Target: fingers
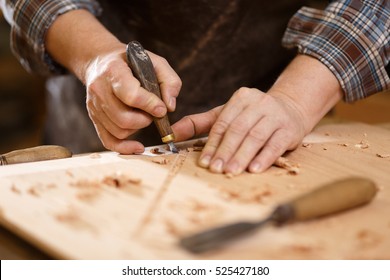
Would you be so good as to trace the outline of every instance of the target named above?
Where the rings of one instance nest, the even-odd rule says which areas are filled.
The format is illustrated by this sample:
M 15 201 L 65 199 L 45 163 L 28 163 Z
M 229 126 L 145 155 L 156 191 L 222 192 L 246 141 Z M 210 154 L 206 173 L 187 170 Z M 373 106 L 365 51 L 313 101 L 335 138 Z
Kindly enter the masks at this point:
M 156 55 L 151 54 L 156 71 L 158 79 L 161 84 L 162 96 L 167 105 L 157 96 L 141 87 L 140 82 L 133 76 L 131 71 L 126 62 L 124 50 L 118 50 L 104 56 L 96 58 L 90 65 L 86 72 L 87 98 L 87 107 L 89 115 L 93 122 L 100 138 L 104 146 L 108 149 L 122 153 L 142 152 L 144 147 L 139 142 L 125 140 L 132 134 L 138 130 L 147 126 L 152 122 L 152 116 L 159 117 L 163 117 L 167 112 L 167 107 L 171 110 L 175 109 L 177 97 L 181 87 L 181 82 L 178 76 L 169 65 L 166 60 Z
M 236 92 L 220 113 L 210 132 L 208 141 L 199 159 L 199 165 L 203 167 L 208 168 L 213 172 L 222 173 L 239 174 L 248 168 L 250 172 L 261 172 L 271 166 L 275 160 L 287 150 L 296 147 L 304 136 L 299 113 L 292 111 L 293 106 L 286 106 L 285 101 L 262 93 L 255 89 L 243 88 Z
M 181 141 L 189 139 L 197 135 L 208 133 L 215 122 L 217 118 L 223 107 L 224 106 L 219 106 L 207 112 L 198 114 L 190 115 L 183 118 L 171 126 L 175 136 L 176 141 Z
M 102 142 L 105 148 L 109 150 L 119 152 L 117 153 L 125 154 L 142 153 L 144 150 L 144 146 L 140 143 L 136 141 L 130 140 L 122 140 L 115 137 L 110 133 L 106 129 L 99 119 L 92 116 L 91 117 L 98 135 Z
M 167 113 L 167 109 L 163 101 L 158 97 L 154 94 L 148 91 L 141 87 L 140 82 L 132 75 L 130 70 L 126 65 L 122 70 L 120 69 L 113 70 L 109 73 L 110 75 L 108 78 L 112 85 L 112 90 L 115 96 L 122 102 L 126 105 L 130 107 L 137 108 L 150 114 L 156 117 L 163 117 Z
M 167 60 L 148 51 L 148 55 L 149 55 L 153 63 L 155 70 L 157 78 L 159 82 L 162 98 L 167 107 L 170 112 L 174 111 L 176 107 L 176 99 L 179 94 L 182 84 L 181 80 L 174 70 L 172 69 Z

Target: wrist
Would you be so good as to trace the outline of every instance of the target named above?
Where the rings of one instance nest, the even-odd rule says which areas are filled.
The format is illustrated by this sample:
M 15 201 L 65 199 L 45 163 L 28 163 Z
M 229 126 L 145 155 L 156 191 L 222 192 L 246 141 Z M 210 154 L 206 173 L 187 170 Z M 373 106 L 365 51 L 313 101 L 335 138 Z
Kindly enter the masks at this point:
M 66 13 L 58 17 L 49 29 L 45 38 L 45 46 L 48 52 L 54 60 L 76 75 L 85 84 L 87 69 L 96 59 L 109 53 L 121 49 L 125 53 L 125 46 L 112 34 L 89 12 L 85 10 L 75 10 Z

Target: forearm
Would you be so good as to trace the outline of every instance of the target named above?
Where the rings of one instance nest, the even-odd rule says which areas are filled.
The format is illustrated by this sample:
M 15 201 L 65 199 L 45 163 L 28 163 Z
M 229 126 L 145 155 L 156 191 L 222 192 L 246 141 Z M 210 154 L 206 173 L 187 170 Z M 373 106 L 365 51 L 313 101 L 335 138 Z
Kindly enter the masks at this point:
M 123 49 L 125 52 L 125 46 L 98 21 L 92 14 L 85 10 L 75 10 L 60 16 L 52 25 L 49 29 L 45 41 L 46 49 L 54 60 L 75 74 L 81 81 L 85 83 L 85 75 L 86 69 L 94 59 L 101 55 L 111 52 L 117 49 Z
M 290 21 L 283 39 L 283 46 L 290 48 L 297 47 L 299 53 L 309 55 L 318 59 L 330 69 L 337 78 L 344 91 L 344 101 L 353 102 L 373 94 L 390 88 L 390 80 L 385 68 L 390 60 L 389 32 L 390 28 L 389 5 L 389 0 L 369 0 L 365 1 L 355 0 L 340 0 L 334 1 L 323 11 L 305 7 L 298 11 Z
M 343 96 L 343 92 L 337 79 L 329 69 L 316 59 L 305 55 L 298 55 L 283 72 L 269 91 L 268 94 L 291 102 L 285 103 L 297 108 L 292 108 L 298 111 L 304 121 L 305 133 L 309 133 L 312 129 L 321 119 Z

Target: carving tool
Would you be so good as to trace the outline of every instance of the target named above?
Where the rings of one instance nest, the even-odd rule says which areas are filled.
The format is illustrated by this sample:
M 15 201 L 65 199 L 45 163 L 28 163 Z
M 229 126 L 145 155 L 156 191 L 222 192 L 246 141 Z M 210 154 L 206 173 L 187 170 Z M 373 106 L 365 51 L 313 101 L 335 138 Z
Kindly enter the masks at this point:
M 283 225 L 289 222 L 307 220 L 335 213 L 366 204 L 372 200 L 376 193 L 377 189 L 374 183 L 366 178 L 353 177 L 331 183 L 323 186 L 290 202 L 277 206 L 270 216 L 263 220 L 255 222 L 246 222 L 246 221 L 235 223 L 201 232 L 184 238 L 180 240 L 180 245 L 186 249 L 194 253 L 199 253 L 218 248 L 235 238 L 251 232 L 256 229 L 269 223 L 279 225 Z
M 162 100 L 160 89 L 153 65 L 148 55 L 140 43 L 136 41 L 131 41 L 127 46 L 126 52 L 128 64 L 132 71 L 134 76 L 140 81 L 142 87 L 158 96 Z M 160 134 L 162 142 L 167 144 L 172 152 L 177 153 L 179 152 L 174 144 L 175 137 L 172 131 L 170 123 L 167 114 L 163 118 L 153 118 L 155 124 Z
M 47 160 L 67 158 L 72 156 L 72 153 L 66 148 L 61 146 L 51 145 L 45 145 L 29 148 L 12 151 L 6 154 L 0 155 L 0 165 L 5 165 L 21 163 L 32 162 Z

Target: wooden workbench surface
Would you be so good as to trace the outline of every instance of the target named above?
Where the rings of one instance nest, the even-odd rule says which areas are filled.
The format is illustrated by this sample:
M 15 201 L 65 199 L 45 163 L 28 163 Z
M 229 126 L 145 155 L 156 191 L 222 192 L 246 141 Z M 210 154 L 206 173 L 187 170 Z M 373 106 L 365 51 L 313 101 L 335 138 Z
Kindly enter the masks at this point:
M 304 139 L 304 145 L 286 155 L 289 160 L 299 164 L 299 174 L 291 175 L 285 170 L 275 167 L 262 174 L 244 174 L 231 178 L 224 175 L 213 174 L 196 166 L 196 162 L 199 152 L 192 149 L 183 149 L 179 155 L 167 155 L 162 158 L 143 156 L 122 156 L 109 152 L 82 156 L 68 159 L 0 167 L 0 174 L 0 233 L 0 259 L 33 258 L 98 259 L 331 259 L 390 259 L 390 130 L 358 123 L 320 126 Z M 213 226 L 235 221 L 259 219 L 268 215 L 276 205 L 328 182 L 349 176 L 362 176 L 372 179 L 380 190 L 370 204 L 351 211 L 307 222 L 291 224 L 283 227 L 268 226 L 217 251 L 195 256 L 176 245 L 180 237 Z M 165 159 L 165 165 L 154 162 Z M 22 238 L 16 239 L 15 234 Z

